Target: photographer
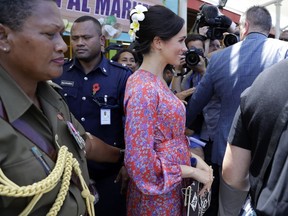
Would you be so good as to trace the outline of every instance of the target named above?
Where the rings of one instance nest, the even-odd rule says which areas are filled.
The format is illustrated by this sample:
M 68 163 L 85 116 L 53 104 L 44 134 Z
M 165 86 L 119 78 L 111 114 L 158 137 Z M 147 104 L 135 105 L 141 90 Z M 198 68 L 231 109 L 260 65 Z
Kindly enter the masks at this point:
M 198 14 L 197 19 L 192 29 L 193 32 L 197 32 L 202 35 L 206 37 L 205 44 L 205 51 L 206 51 L 205 55 L 209 58 L 211 52 L 219 50 L 221 48 L 221 44 L 220 42 L 224 39 L 224 34 L 227 33 L 233 33 L 235 32 L 236 24 L 228 17 L 224 15 L 219 11 L 218 7 L 213 5 L 203 4 L 200 8 L 199 7 L 200 11 Z
M 185 59 L 182 60 L 182 66 L 176 68 L 175 76 L 173 78 L 172 84 L 172 88 L 178 92 L 176 95 L 179 99 L 178 95 L 188 91 L 192 90 L 190 95 L 195 91 L 197 86 L 205 72 L 206 68 L 206 60 L 205 55 L 204 44 L 205 38 L 198 34 L 191 34 L 187 36 L 185 41 L 188 51 L 186 52 Z M 193 130 L 187 131 L 188 135 L 200 139 L 203 121 L 203 116 L 201 112 L 193 124 Z M 204 159 L 204 154 L 203 147 L 198 145 L 194 142 L 190 142 L 191 151 Z M 186 101 L 183 102 L 187 104 L 190 97 L 186 97 Z
M 195 28 L 199 31 L 199 27 L 200 28 L 204 26 L 208 26 L 206 33 L 207 38 L 213 40 L 217 39 L 222 41 L 223 37 L 223 33 L 227 32 L 232 33 L 235 31 L 236 24 L 228 17 L 222 14 L 217 7 L 213 5 L 203 4 L 200 8 L 200 12 L 198 15 L 198 17 L 194 27 Z
M 188 34 L 185 43 L 189 51 L 186 52 L 186 58 L 182 60 L 182 64 L 185 67 L 176 67 L 176 71 L 172 81 L 172 89 L 178 89 L 177 93 L 178 92 L 182 93 L 187 89 L 193 89 L 193 93 L 195 92 L 200 81 L 204 75 L 206 71 L 207 61 L 205 53 L 205 42 L 206 38 L 202 35 L 198 34 Z M 206 163 L 211 164 L 211 150 L 219 117 L 220 105 L 219 99 L 214 95 L 210 101 L 197 116 L 196 120 L 194 120 L 192 124 L 191 130 L 187 128 L 185 133 L 190 137 L 195 138 L 205 143 L 206 143 L 205 147 L 198 145 L 194 140 L 190 142 L 190 150 L 194 153 L 205 159 Z M 212 196 L 211 203 L 209 209 L 205 212 L 205 216 L 216 216 L 218 211 L 218 183 L 214 184 L 213 181 L 212 188 Z M 220 40 L 215 39 L 215 45 L 213 48 L 220 45 Z M 208 55 L 215 50 L 207 48 L 208 50 Z M 204 31 L 208 29 L 203 27 Z M 187 74 L 187 69 L 189 71 Z
M 185 90 L 189 88 L 196 87 L 200 81 L 206 69 L 206 59 L 205 54 L 204 39 L 201 35 L 197 34 L 191 34 L 189 35 L 188 35 L 185 41 L 186 45 L 188 49 L 185 59 L 185 64 L 182 66 L 188 71 L 189 71 L 183 78 L 181 82 L 181 90 Z
M 202 36 L 198 34 L 191 34 L 189 35 L 188 35 L 185 41 L 187 48 L 189 49 L 186 54 L 186 57 L 182 59 L 181 64 L 181 66 L 175 68 L 175 72 L 174 77 L 172 83 L 172 90 L 177 91 L 175 92 L 180 92 L 189 88 L 194 87 L 196 86 L 197 80 L 200 81 L 200 79 L 204 73 L 206 68 L 205 58 L 204 43 L 205 38 Z M 198 78 L 194 76 L 194 80 L 190 80 L 192 74 L 196 74 L 197 73 L 199 75 Z
M 199 34 L 203 36 L 203 38 L 205 38 L 204 44 L 205 52 L 205 56 L 209 59 L 213 52 L 221 49 L 222 48 L 221 43 L 222 41 L 218 39 L 213 39 L 213 40 L 207 37 L 207 32 L 209 28 L 209 26 L 203 26 L 198 29 Z M 225 35 L 225 34 L 226 33 L 222 34 Z
M 206 144 L 204 147 L 192 148 L 192 152 L 197 153 L 201 152 L 204 157 L 206 164 L 213 165 L 211 161 L 211 153 L 216 129 L 219 117 L 220 109 L 220 104 L 219 99 L 215 94 L 206 106 L 202 109 L 201 113 L 197 115 L 196 119 L 191 124 L 195 134 L 199 136 L 198 139 Z M 220 42 L 217 38 L 212 41 L 209 40 L 209 45 L 205 47 L 204 51 L 207 50 L 206 54 L 204 54 L 205 58 L 205 64 L 200 63 L 192 68 L 191 75 L 195 79 L 195 75 L 200 74 L 201 79 L 198 79 L 196 83 L 194 81 L 194 87 L 198 86 L 199 83 L 206 71 L 206 67 L 208 64 L 206 57 L 210 55 L 216 51 L 221 49 Z M 217 180 L 215 183 L 213 182 L 211 190 L 212 190 L 212 194 L 211 203 L 209 209 L 205 212 L 205 216 L 216 216 L 218 211 L 218 193 L 219 193 Z M 189 48 L 195 44 L 195 40 L 194 43 L 192 39 L 196 37 L 192 35 L 187 37 L 186 42 L 187 47 Z M 183 79 L 182 84 L 183 88 L 187 82 L 186 79 L 188 79 L 188 74 Z M 200 35 L 202 39 L 202 44 L 207 42 L 204 37 Z M 187 127 L 186 131 L 192 133 Z M 201 30 L 205 31 L 205 27 Z M 217 176 L 217 173 L 213 174 Z

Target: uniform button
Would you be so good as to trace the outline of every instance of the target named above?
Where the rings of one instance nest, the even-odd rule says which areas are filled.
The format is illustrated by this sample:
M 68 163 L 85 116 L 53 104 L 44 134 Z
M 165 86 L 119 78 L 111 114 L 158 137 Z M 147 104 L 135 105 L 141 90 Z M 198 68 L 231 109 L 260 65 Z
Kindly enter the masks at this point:
M 118 143 L 114 142 L 114 146 L 118 145 L 116 144 Z
M 66 93 L 64 93 L 65 98 L 68 94 Z
M 84 97 L 83 95 L 82 100 L 85 101 L 86 99 L 85 95 Z
M 85 78 L 83 79 L 87 81 L 88 79 L 88 77 L 83 77 Z
M 82 116 L 81 121 L 84 122 L 85 120 L 84 116 L 83 118 Z

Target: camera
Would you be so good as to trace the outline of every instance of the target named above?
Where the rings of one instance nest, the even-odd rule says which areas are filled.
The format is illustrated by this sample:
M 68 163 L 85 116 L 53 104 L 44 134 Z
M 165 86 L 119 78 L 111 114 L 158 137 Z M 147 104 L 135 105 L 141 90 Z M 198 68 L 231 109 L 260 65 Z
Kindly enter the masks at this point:
M 207 38 L 210 38 L 212 40 L 219 39 L 217 40 L 222 40 L 223 38 L 223 33 L 227 32 L 227 30 L 229 27 L 228 25 L 228 28 L 226 24 L 223 24 L 227 21 L 226 20 L 225 16 L 217 16 L 208 23 L 207 23 L 209 26 L 208 31 L 206 33 Z
M 223 42 L 225 46 L 226 47 L 230 46 L 240 41 L 239 36 L 238 34 L 234 34 L 230 33 L 230 34 L 225 35 Z
M 229 32 L 233 31 L 236 25 L 230 18 L 220 13 L 218 8 L 216 6 L 205 4 L 203 4 L 199 9 L 201 10 L 200 11 L 197 17 L 196 24 L 195 22 L 194 28 L 200 29 L 199 28 L 204 26 L 208 26 L 208 30 L 206 34 L 207 38 L 214 40 L 216 39 L 221 40 L 223 39 L 223 33 L 225 32 Z
M 185 60 L 187 65 L 191 67 L 191 66 L 195 66 L 199 63 L 201 59 L 200 60 L 200 56 L 204 57 L 204 54 L 202 50 L 200 49 L 198 49 L 194 47 L 192 47 L 192 48 L 188 50 L 185 54 Z

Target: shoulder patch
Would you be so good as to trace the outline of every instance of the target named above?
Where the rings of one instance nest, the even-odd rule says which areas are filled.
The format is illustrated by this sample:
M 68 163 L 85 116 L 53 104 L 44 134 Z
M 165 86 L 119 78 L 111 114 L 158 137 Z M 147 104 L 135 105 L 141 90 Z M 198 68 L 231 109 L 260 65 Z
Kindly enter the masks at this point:
M 126 68 L 124 69 L 128 68 L 124 65 L 112 60 L 109 61 L 110 64 L 121 68 Z
M 64 71 L 70 70 L 74 65 L 74 63 L 73 59 L 68 59 L 67 57 L 64 61 L 64 63 L 63 67 Z
M 131 71 L 131 69 L 126 66 L 126 65 L 118 63 L 118 62 L 111 60 L 109 60 L 109 63 L 112 65 L 126 70 Z
M 73 59 L 65 58 L 64 59 L 64 64 L 68 64 L 73 62 Z

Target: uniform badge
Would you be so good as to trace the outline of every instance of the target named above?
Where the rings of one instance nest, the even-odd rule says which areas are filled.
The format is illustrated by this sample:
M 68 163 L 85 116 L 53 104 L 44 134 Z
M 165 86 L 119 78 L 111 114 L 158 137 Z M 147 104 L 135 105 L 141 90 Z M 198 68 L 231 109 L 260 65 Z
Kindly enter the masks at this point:
M 84 149 L 85 149 L 85 141 L 81 136 L 79 132 L 80 131 L 77 131 L 71 122 L 67 121 L 67 125 L 70 132 L 74 138 L 76 142 L 78 145 L 78 146 L 81 150 Z

